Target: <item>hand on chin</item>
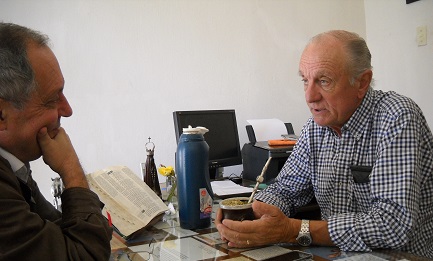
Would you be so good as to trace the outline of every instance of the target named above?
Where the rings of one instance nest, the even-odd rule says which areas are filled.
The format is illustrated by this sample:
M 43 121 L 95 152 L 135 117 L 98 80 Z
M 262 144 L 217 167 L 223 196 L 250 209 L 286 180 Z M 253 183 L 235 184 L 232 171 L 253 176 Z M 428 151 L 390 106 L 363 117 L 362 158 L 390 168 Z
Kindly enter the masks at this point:
M 48 132 L 48 136 L 49 135 L 51 139 L 54 139 L 58 133 L 59 132 L 58 128 L 51 130 Z

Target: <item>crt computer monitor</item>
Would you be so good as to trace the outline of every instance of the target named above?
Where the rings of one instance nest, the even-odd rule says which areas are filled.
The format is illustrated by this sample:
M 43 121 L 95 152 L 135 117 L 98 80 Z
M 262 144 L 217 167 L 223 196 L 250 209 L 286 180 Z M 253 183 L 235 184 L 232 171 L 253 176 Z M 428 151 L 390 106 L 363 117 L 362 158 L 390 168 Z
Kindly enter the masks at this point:
M 217 178 L 218 168 L 242 164 L 242 157 L 240 147 L 239 138 L 236 119 L 235 110 L 229 109 L 231 110 L 207 110 L 185 111 L 173 111 L 176 139 L 177 144 L 184 128 L 187 128 L 189 124 L 193 127 L 201 126 L 206 127 L 210 131 L 203 135 L 209 147 L 209 170 L 210 178 L 213 179 Z

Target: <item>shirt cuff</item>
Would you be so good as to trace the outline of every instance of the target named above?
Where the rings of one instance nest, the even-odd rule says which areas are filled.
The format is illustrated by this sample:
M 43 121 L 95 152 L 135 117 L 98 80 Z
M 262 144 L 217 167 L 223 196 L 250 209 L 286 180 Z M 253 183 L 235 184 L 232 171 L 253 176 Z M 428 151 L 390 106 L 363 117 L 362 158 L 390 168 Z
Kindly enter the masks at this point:
M 272 192 L 268 193 L 267 193 L 266 190 L 259 192 L 253 197 L 257 200 L 273 205 L 277 207 L 288 217 L 289 217 L 291 212 L 290 210 L 290 206 L 280 199 L 282 198 L 277 195 L 274 195 Z
M 349 214 L 340 214 L 331 216 L 328 220 L 328 230 L 332 241 L 343 251 L 357 251 L 370 252 L 371 250 L 363 241 L 356 231 L 356 216 L 353 214 L 347 213 Z
M 74 216 L 74 214 L 85 213 L 96 213 L 101 214 L 101 209 L 103 208 L 104 204 L 100 201 L 98 197 L 94 192 L 89 189 L 80 187 L 67 188 L 69 189 L 64 190 L 61 196 L 62 204 L 62 210 L 63 216 Z

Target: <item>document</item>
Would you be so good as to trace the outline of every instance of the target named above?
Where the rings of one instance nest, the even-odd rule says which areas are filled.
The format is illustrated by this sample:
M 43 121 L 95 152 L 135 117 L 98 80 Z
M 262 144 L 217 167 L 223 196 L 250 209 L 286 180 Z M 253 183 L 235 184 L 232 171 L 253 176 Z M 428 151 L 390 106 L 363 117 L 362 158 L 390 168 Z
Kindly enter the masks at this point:
M 102 211 L 103 215 L 107 218 L 108 222 L 112 224 L 115 230 L 122 236 L 126 238 L 131 236 L 135 232 L 144 228 L 152 225 L 159 221 L 168 209 L 164 202 L 160 199 L 152 189 L 126 166 L 114 166 L 109 168 L 100 170 L 96 172 L 86 175 L 90 188 L 93 191 L 98 195 L 100 199 L 105 205 Z
M 213 192 L 216 196 L 224 198 L 224 197 L 233 196 L 249 196 L 253 190 L 253 188 L 251 187 L 245 187 L 237 184 L 230 180 L 223 180 L 221 181 L 212 181 L 211 184 Z
M 257 141 L 264 141 L 281 139 L 283 134 L 287 134 L 287 129 L 285 126 L 284 122 L 278 119 L 272 118 L 274 119 L 255 119 L 247 120 L 247 122 L 251 125 L 252 125 L 255 135 Z

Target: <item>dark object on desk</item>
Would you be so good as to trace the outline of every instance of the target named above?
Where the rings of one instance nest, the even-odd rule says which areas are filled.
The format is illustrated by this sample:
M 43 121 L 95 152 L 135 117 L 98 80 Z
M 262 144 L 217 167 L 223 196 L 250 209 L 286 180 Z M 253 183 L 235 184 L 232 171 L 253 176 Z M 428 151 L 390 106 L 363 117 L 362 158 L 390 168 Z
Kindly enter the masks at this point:
M 294 145 L 284 146 L 269 146 L 267 141 L 257 141 L 255 135 L 254 131 L 251 125 L 247 125 L 246 128 L 249 139 L 250 142 L 244 145 L 242 149 L 243 169 L 243 177 L 244 179 L 256 181 L 256 179 L 261 173 L 262 169 L 269 157 L 273 157 L 264 176 L 264 183 L 268 184 L 275 179 L 293 149 Z M 291 123 L 285 123 L 288 134 L 295 134 Z
M 239 185 L 243 184 L 242 183 L 242 178 L 240 177 L 236 177 L 238 178 L 229 178 L 230 180 Z
M 247 192 L 243 193 L 239 193 L 226 195 L 218 195 L 214 194 L 214 197 L 217 199 L 227 199 L 233 197 L 249 197 L 251 194 L 251 192 Z

